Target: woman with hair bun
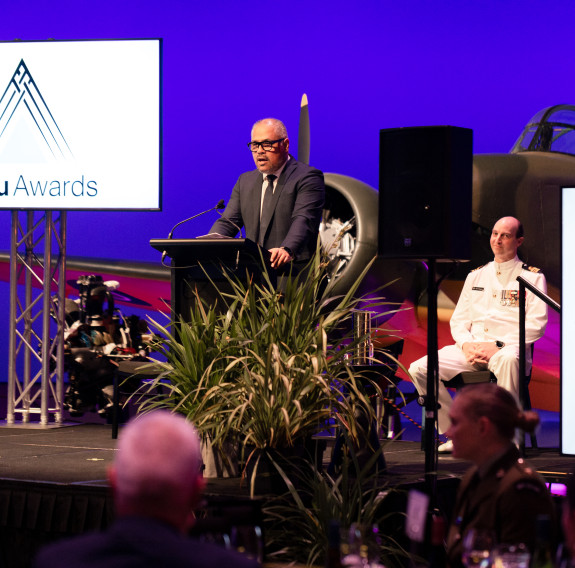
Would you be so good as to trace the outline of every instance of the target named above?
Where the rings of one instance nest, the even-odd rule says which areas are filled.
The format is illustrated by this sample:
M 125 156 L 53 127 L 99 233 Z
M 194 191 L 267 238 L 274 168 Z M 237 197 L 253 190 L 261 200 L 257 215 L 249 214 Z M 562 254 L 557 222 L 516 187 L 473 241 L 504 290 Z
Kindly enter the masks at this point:
M 506 390 L 492 383 L 464 387 L 456 397 L 450 411 L 451 426 L 446 434 L 453 442 L 453 456 L 471 461 L 474 465 L 464 476 L 458 490 L 454 512 L 448 535 L 447 552 L 451 567 L 461 566 L 462 542 L 469 529 L 490 530 L 498 544 L 525 544 L 532 550 L 536 539 L 536 520 L 538 515 L 555 516 L 551 497 L 541 476 L 524 462 L 513 440 L 517 428 L 527 432 L 533 432 L 539 422 L 538 413 L 531 411 L 521 411 L 512 395 Z

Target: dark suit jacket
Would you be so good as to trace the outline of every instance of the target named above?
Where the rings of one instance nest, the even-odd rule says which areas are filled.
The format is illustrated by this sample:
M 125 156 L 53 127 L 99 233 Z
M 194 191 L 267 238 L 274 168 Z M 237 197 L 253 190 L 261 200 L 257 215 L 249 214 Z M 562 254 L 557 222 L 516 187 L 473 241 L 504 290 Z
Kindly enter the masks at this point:
M 480 478 L 477 473 L 477 467 L 473 467 L 465 474 L 459 487 L 452 522 L 448 533 L 447 550 L 449 564 L 452 568 L 461 566 L 462 540 L 468 530 L 472 528 L 492 530 L 499 544 L 513 544 L 524 543 L 532 550 L 536 537 L 536 515 L 548 515 L 554 519 L 554 507 L 549 493 L 542 478 L 522 460 L 519 451 L 511 443 L 509 450 L 489 467 L 488 471 Z
M 33 566 L 37 568 L 59 568 L 66 566 L 77 568 L 184 568 L 220 568 L 224 567 L 243 568 L 255 568 L 259 565 L 245 556 L 214 545 L 201 542 L 183 536 L 167 525 L 152 519 L 132 517 L 118 519 L 105 532 L 88 534 L 54 543 L 42 549 L 36 558 Z
M 278 181 L 273 198 L 273 214 L 269 219 L 261 219 L 266 231 L 263 246 L 266 250 L 284 246 L 292 250 L 297 261 L 308 260 L 315 251 L 324 201 L 325 188 L 322 172 L 297 161 L 291 156 Z M 263 179 L 263 174 L 256 169 L 241 175 L 235 185 L 227 206 L 221 218 L 212 226 L 211 231 L 232 237 L 238 233 L 238 227 L 245 227 L 246 238 L 257 243 L 260 223 L 259 217 Z

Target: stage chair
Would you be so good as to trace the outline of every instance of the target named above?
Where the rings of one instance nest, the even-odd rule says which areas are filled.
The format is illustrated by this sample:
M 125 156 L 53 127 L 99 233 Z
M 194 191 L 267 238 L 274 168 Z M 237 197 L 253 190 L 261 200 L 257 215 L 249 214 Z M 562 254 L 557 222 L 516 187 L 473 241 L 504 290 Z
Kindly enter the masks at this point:
M 497 378 L 492 372 L 488 370 L 476 371 L 461 372 L 448 381 L 443 381 L 445 386 L 449 388 L 454 388 L 458 390 L 463 387 L 472 384 L 485 383 L 490 382 L 497 383 Z M 529 384 L 531 379 L 532 367 L 531 370 L 524 378 L 524 393 L 523 410 L 532 410 L 529 389 Z M 538 448 L 536 433 L 530 433 L 531 447 Z M 534 344 L 532 344 L 531 349 L 532 361 L 534 352 Z
M 481 371 L 468 371 L 462 372 L 456 375 L 451 379 L 447 381 L 443 381 L 444 385 L 449 388 L 454 388 L 458 390 L 464 387 L 472 384 L 489 383 L 497 383 L 497 379 L 491 371 L 487 370 Z

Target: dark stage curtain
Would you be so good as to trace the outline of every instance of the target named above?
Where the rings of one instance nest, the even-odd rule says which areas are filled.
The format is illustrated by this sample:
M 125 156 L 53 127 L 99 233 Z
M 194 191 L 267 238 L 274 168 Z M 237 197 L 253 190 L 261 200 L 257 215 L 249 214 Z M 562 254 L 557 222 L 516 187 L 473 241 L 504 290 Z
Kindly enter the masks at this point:
M 113 504 L 108 487 L 94 487 L 2 480 L 0 484 L 0 568 L 28 568 L 38 549 L 46 543 L 65 537 L 73 536 L 84 532 L 104 529 L 113 519 Z

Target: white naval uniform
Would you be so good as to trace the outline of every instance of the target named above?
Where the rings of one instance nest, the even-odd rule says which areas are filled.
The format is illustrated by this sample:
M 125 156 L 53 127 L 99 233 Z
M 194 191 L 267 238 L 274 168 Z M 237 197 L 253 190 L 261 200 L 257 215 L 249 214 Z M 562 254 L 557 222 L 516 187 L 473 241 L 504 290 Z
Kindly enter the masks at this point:
M 515 278 L 520 275 L 543 292 L 547 292 L 545 276 L 536 269 L 530 269 L 516 258 L 502 263 L 491 262 L 471 272 L 467 277 L 450 322 L 451 331 L 455 344 L 440 349 L 438 353 L 439 385 L 438 400 L 440 407 L 438 414 L 438 431 L 443 434 L 450 425 L 448 414 L 452 399 L 443 383 L 461 372 L 488 369 L 494 373 L 500 386 L 510 391 L 519 402 L 519 304 L 517 291 L 520 285 Z M 530 291 L 526 292 L 526 369 L 528 373 L 531 366 L 531 344 L 543 336 L 547 322 L 547 305 Z M 467 362 L 461 348 L 465 342 L 503 341 L 506 345 L 493 355 L 486 366 Z M 427 385 L 427 356 L 412 362 L 409 371 L 418 392 L 425 394 Z

